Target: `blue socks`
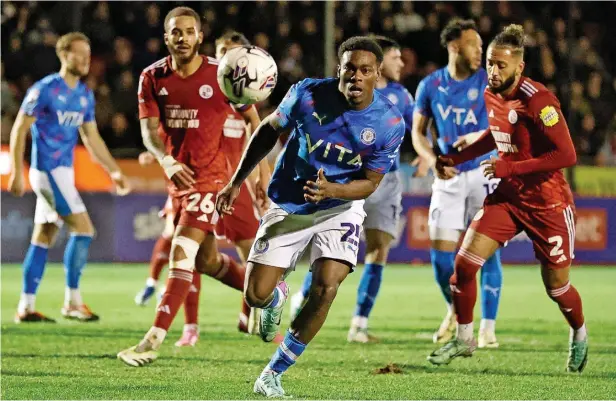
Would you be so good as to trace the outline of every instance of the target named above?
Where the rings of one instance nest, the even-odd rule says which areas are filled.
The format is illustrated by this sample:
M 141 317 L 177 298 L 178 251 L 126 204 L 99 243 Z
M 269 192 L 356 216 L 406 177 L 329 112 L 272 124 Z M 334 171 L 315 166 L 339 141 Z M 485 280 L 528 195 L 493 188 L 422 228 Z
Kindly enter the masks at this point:
M 289 367 L 293 365 L 298 357 L 302 354 L 306 347 L 306 345 L 301 342 L 292 335 L 291 332 L 287 331 L 283 341 L 279 346 L 273 356 L 268 365 L 270 369 L 277 373 L 284 373 Z
M 356 309 L 355 316 L 368 317 L 373 307 L 381 285 L 382 279 L 383 265 L 368 263 L 365 266 L 358 288 L 357 308 Z
M 500 260 L 500 249 L 498 249 L 494 255 L 486 261 L 481 270 L 481 299 L 483 319 L 496 319 L 501 292 L 502 280 L 502 266 Z
M 308 297 L 312 280 L 312 271 L 308 271 L 306 275 L 302 284 L 301 292 L 305 300 Z
M 66 278 L 66 286 L 71 289 L 78 289 L 81 273 L 87 262 L 89 247 L 93 237 L 84 235 L 71 235 L 65 249 L 64 258 L 64 262 Z
M 30 244 L 23 263 L 23 293 L 28 294 L 36 294 L 39 284 L 44 272 L 47 259 L 48 249 L 38 245 Z
M 430 256 L 436 280 L 447 303 L 452 305 L 452 296 L 449 281 L 454 272 L 454 266 L 455 252 L 447 252 L 434 249 L 430 249 Z

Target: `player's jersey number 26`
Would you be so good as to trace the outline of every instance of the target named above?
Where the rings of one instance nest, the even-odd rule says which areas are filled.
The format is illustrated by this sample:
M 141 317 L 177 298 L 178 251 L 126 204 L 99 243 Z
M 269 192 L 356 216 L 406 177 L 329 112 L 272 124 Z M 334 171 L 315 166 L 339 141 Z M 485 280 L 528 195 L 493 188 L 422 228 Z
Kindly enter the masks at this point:
M 215 193 L 197 193 L 189 194 L 187 201 L 186 207 L 186 211 L 200 215 L 197 219 L 204 222 L 210 222 L 215 225 L 215 221 L 211 221 L 212 219 L 212 215 L 215 210 Z M 217 219 L 217 215 L 216 217 L 213 219 Z

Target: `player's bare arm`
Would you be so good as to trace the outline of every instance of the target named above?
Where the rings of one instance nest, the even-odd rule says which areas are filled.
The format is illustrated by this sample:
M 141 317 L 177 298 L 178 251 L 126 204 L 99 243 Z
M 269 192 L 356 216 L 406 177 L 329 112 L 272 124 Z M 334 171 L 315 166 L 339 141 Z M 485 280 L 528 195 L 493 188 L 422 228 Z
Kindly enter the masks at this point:
M 22 197 L 25 191 L 23 179 L 23 168 L 24 154 L 27 134 L 32 124 L 36 121 L 36 117 L 27 115 L 22 111 L 20 111 L 17 116 L 11 131 L 10 138 L 11 172 L 8 184 L 9 191 L 15 196 Z
M 176 161 L 172 156 L 166 154 L 164 145 L 158 134 L 158 127 L 160 122 L 158 117 L 148 117 L 140 120 L 141 131 L 144 144 L 148 151 L 153 154 L 160 164 L 168 178 L 180 189 L 190 189 L 195 182 L 193 176 L 194 172 L 184 164 Z
M 413 146 L 420 157 L 425 160 L 429 167 L 435 169 L 436 167 L 437 158 L 431 145 L 427 137 L 428 126 L 430 121 L 430 118 L 416 111 L 413 116 L 412 139 Z M 442 167 L 442 175 L 439 175 L 439 178 L 446 179 L 452 178 L 459 173 L 455 167 L 446 165 Z M 437 170 L 434 171 L 440 174 Z
M 486 129 L 474 142 L 458 154 L 445 156 L 439 156 L 435 164 L 435 169 L 439 178 L 444 179 L 448 179 L 448 174 L 447 169 L 482 155 L 488 153 L 496 148 L 496 144 L 492 135 L 490 129 Z
M 153 154 L 148 151 L 147 151 L 140 153 L 138 157 L 138 161 L 141 166 L 146 166 L 152 164 L 156 161 L 156 159 Z
M 229 184 L 219 192 L 216 204 L 216 208 L 220 214 L 231 214 L 233 210 L 232 205 L 239 193 L 241 185 L 259 163 L 263 160 L 276 144 L 279 137 L 285 130 L 281 125 L 279 119 L 274 112 L 264 119 L 255 130 L 247 146 L 237 169 Z
M 304 191 L 305 191 L 304 197 L 308 202 L 317 203 L 326 199 L 359 200 L 364 199 L 371 195 L 377 188 L 381 181 L 384 175 L 368 169 L 364 169 L 365 179 L 353 180 L 344 184 L 340 184 L 327 181 L 322 167 L 318 172 L 317 179 L 315 182 L 311 181 L 307 181 Z
M 118 165 L 110 153 L 106 145 L 101 137 L 95 121 L 91 121 L 83 124 L 80 128 L 80 134 L 83 142 L 92 157 L 107 170 L 114 183 L 116 186 L 117 195 L 127 195 L 131 190 L 127 177 L 122 172 Z
M 257 206 L 260 211 L 266 210 L 269 206 L 269 200 L 267 196 L 267 187 L 271 178 L 271 173 L 268 160 L 265 158 L 258 163 L 258 173 L 253 188 L 255 194 Z M 241 113 L 246 123 L 251 125 L 249 127 L 258 127 L 261 121 L 255 106 L 252 106 Z

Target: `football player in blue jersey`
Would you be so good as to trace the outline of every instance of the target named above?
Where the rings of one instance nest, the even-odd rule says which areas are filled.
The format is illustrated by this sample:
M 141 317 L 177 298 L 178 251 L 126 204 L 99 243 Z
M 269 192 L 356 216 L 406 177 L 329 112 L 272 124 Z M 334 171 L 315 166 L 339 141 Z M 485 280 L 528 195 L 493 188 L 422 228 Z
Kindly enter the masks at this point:
M 487 86 L 487 73 L 481 66 L 482 58 L 482 41 L 472 20 L 452 19 L 441 32 L 441 43 L 448 50 L 449 61 L 447 66 L 436 71 L 424 78 L 417 87 L 412 133 L 413 144 L 417 153 L 434 167 L 436 159 L 435 151 L 426 136 L 429 121 L 433 118 L 437 136 L 437 151 L 443 155 L 455 153 L 474 141 L 488 126 L 488 115 L 482 94 Z M 457 166 L 447 168 L 447 179 L 435 178 L 429 213 L 429 232 L 431 240 L 430 254 L 436 280 L 447 303 L 448 313 L 434 336 L 434 342 L 443 343 L 454 337 L 456 325 L 455 313 L 452 309 L 452 298 L 449 279 L 453 272 L 455 253 L 460 236 L 467 226 L 470 220 L 482 206 L 484 198 L 496 188 L 499 180 L 485 178 L 480 167 L 480 162 L 497 153 L 493 152 Z M 502 281 L 502 270 L 499 251 L 483 265 L 481 278 L 483 316 L 479 336 L 479 346 L 493 348 L 498 346 L 495 335 L 495 323 Z
M 293 85 L 275 112 L 266 118 L 256 130 L 230 183 L 218 194 L 217 207 L 222 214 L 232 213 L 232 205 L 239 192 L 242 183 L 259 161 L 267 155 L 283 132 L 291 131 L 289 141 L 275 168 L 268 190 L 272 205 L 264 215 L 248 260 L 248 278 L 245 288 L 246 301 L 252 306 L 263 308 L 260 320 L 260 335 L 264 341 L 273 341 L 280 324 L 282 310 L 288 296 L 288 288 L 284 279 L 304 251 L 309 250 L 313 278 L 307 302 L 293 321 L 282 342 L 254 384 L 254 391 L 269 397 L 284 396 L 280 377 L 297 359 L 322 326 L 340 285 L 356 264 L 360 233 L 364 218 L 363 200 L 372 194 L 394 163 L 404 136 L 405 126 L 402 114 L 386 97 L 375 91 L 383 58 L 382 48 L 373 40 L 366 37 L 353 37 L 344 42 L 338 50 L 339 61 L 338 78 L 306 79 Z
M 46 265 L 48 248 L 53 244 L 62 222 L 66 223 L 70 232 L 70 238 L 65 248 L 64 261 L 66 277 L 65 301 L 60 313 L 66 318 L 81 321 L 95 321 L 99 319 L 83 301 L 79 289 L 80 276 L 87 260 L 88 251 L 95 230 L 75 185 L 73 162 L 73 154 L 79 135 L 92 156 L 108 171 L 120 195 L 128 193 L 130 189 L 127 180 L 109 152 L 98 131 L 94 116 L 95 102 L 93 93 L 80 79 L 89 73 L 90 59 L 90 40 L 80 32 L 74 32 L 61 36 L 56 45 L 56 51 L 61 63 L 61 72 L 49 75 L 34 84 L 28 91 L 11 132 L 10 148 L 12 167 L 8 190 L 17 197 L 25 193 L 23 164 L 26 136 L 31 129 L 33 143 L 29 181 L 37 198 L 31 243 L 24 260 L 23 289 L 15 318 L 15 322 L 53 322 L 53 320 L 35 310 L 35 296 Z
M 392 241 L 398 237 L 402 195 L 402 184 L 398 171 L 400 161 L 398 156 L 388 173 L 384 176 L 377 190 L 366 199 L 364 206 L 366 217 L 363 225 L 366 243 L 365 267 L 358 287 L 357 302 L 354 314 L 347 337 L 349 342 L 367 343 L 377 339 L 368 333 L 368 318 L 375 303 L 381 285 L 383 270 L 385 266 Z M 399 83 L 401 71 L 404 66 L 399 44 L 393 40 L 382 36 L 372 38 L 379 44 L 383 51 L 383 61 L 381 69 L 381 76 L 376 85 L 376 90 L 387 97 L 398 108 L 404 119 L 407 133 L 411 132 L 414 101 L 411 95 L 403 85 Z M 290 299 L 290 320 L 294 319 L 309 293 L 312 277 L 312 273 L 308 271 L 301 290 L 294 294 Z

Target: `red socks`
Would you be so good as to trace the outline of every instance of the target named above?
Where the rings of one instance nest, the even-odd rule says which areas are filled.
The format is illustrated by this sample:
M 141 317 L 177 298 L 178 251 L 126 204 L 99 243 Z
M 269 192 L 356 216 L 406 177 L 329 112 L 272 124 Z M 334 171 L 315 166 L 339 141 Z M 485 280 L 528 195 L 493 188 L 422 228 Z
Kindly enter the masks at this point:
M 201 274 L 195 271 L 193 274 L 193 280 L 188 294 L 184 303 L 185 320 L 185 324 L 198 324 L 198 319 L 199 303 L 201 284 Z
M 570 326 L 575 330 L 581 328 L 584 323 L 584 318 L 583 314 L 581 297 L 575 288 L 569 282 L 564 286 L 557 289 L 548 289 L 547 291 L 550 298 L 558 304 L 560 309 Z
M 486 261 L 462 248 L 458 253 L 455 259 L 454 270 L 454 275 L 450 278 L 450 283 L 453 297 L 454 309 L 457 315 L 457 322 L 460 324 L 468 324 L 473 322 L 473 312 L 477 297 L 477 288 L 476 273 Z
M 189 271 L 175 268 L 170 270 L 165 293 L 157 309 L 156 317 L 154 322 L 154 326 L 168 331 L 171 324 L 180 307 L 184 302 L 189 292 L 193 278 L 193 273 Z

